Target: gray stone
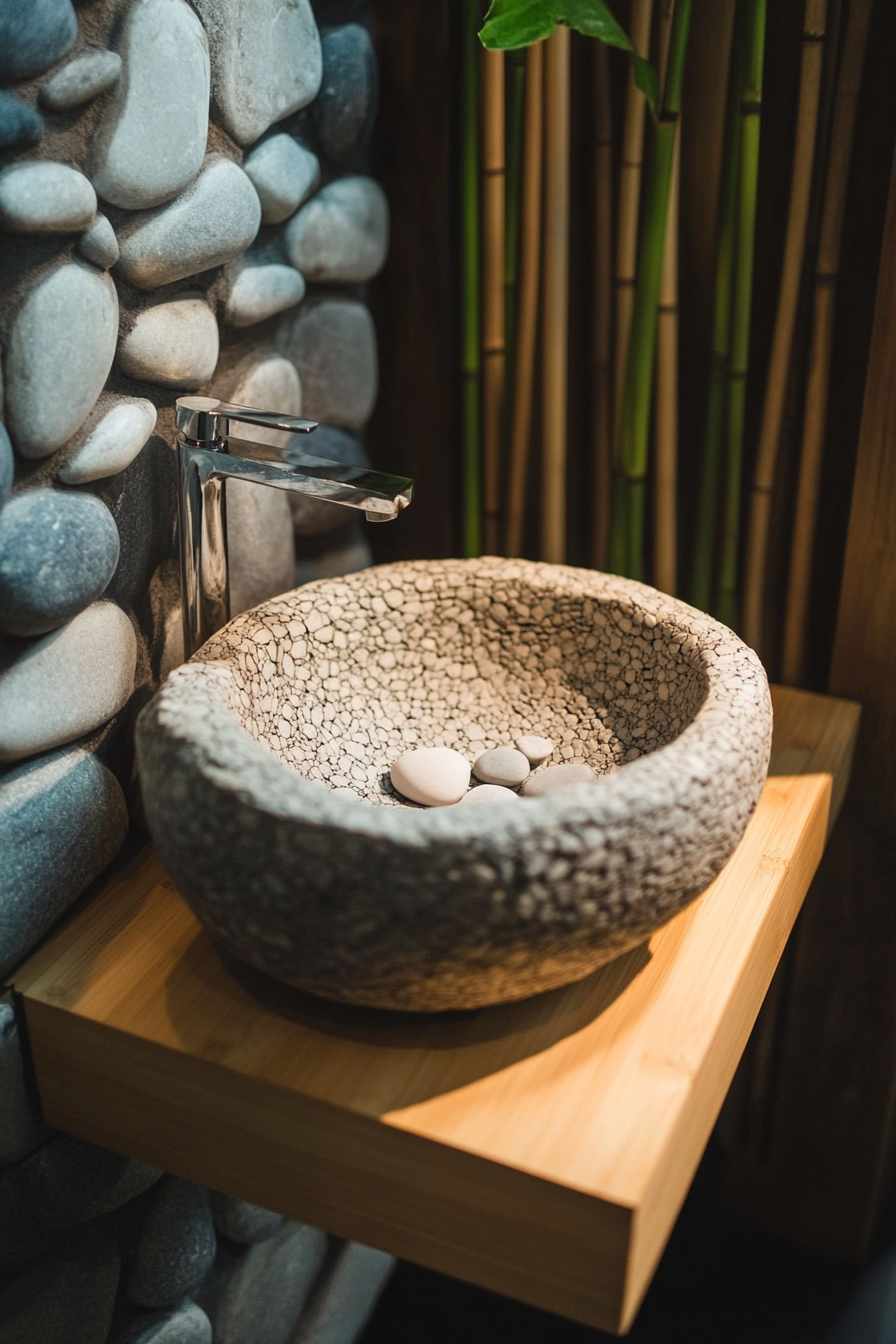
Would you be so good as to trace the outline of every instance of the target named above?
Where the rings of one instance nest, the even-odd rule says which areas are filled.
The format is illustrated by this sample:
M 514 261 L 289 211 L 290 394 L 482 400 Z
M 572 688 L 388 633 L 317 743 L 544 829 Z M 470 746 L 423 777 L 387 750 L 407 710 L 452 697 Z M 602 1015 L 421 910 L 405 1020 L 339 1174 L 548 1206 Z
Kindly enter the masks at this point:
M 0 8 L 0 83 L 21 82 L 47 69 L 61 59 L 74 43 L 78 32 L 77 18 L 69 0 L 7 0 Z
M 10 496 L 14 477 L 14 457 L 9 436 L 4 425 L 0 422 L 0 510 Z
M 0 774 L 0 851 L 5 857 L 0 872 L 0 975 L 6 974 L 25 955 L 116 854 L 127 834 L 128 816 L 123 793 L 113 773 L 90 751 L 78 744 L 19 765 Z
M 292 586 L 295 555 L 291 515 L 287 492 L 237 480 L 228 480 L 225 487 L 230 578 L 231 612 L 242 611 Z M 267 355 L 250 361 L 236 370 L 236 376 L 215 385 L 216 394 L 237 404 L 265 408 L 296 416 L 302 413 L 302 394 L 298 376 L 289 361 L 275 355 Z M 250 432 L 256 440 L 278 447 L 288 437 L 284 434 L 253 427 Z
M 226 485 L 228 547 L 230 558 L 230 596 L 232 613 L 243 611 L 292 587 L 295 558 L 291 520 L 286 493 L 243 481 L 229 480 Z
M 286 450 L 286 459 L 298 468 L 303 457 L 310 455 L 316 458 L 365 468 L 370 466 L 369 458 L 360 441 L 350 434 L 331 425 L 320 425 L 313 433 L 293 436 Z M 287 496 L 292 514 L 294 528 L 297 534 L 303 536 L 319 535 L 344 525 L 350 516 L 349 511 L 343 506 L 316 499 L 308 495 L 291 493 Z
M 554 750 L 554 744 L 550 739 L 536 735 L 528 734 L 515 739 L 514 746 L 525 755 L 532 767 L 537 766 L 550 757 Z
M 312 0 L 313 7 L 316 19 L 321 28 L 343 25 L 353 20 L 360 20 L 369 8 L 369 0 Z
M 212 67 L 213 97 L 223 129 L 241 146 L 252 144 L 273 124 L 310 103 L 319 91 L 322 70 L 320 41 L 309 0 L 291 0 L 287 5 L 278 0 L 255 0 L 249 22 L 240 0 L 197 0 L 196 6 L 208 33 Z
M 310 282 L 363 282 L 372 278 L 384 265 L 388 248 L 388 206 L 382 189 L 371 177 L 347 176 L 330 183 L 300 209 L 286 226 L 284 240 L 288 257 Z
M 96 130 L 90 152 L 90 176 L 99 195 L 114 205 L 139 210 L 156 206 L 180 193 L 199 172 L 206 149 L 210 81 L 208 43 L 201 24 L 185 0 L 137 0 L 126 9 L 116 45 L 123 62 L 123 76 L 113 90 Z
M 520 751 L 511 747 L 499 747 L 486 751 L 477 757 L 473 765 L 473 773 L 482 783 L 510 788 L 518 788 L 530 774 L 530 766 L 527 757 Z
M 26 1264 L 44 1251 L 46 1240 L 59 1231 L 112 1212 L 151 1187 L 162 1175 L 157 1169 L 65 1134 L 57 1134 L 33 1153 L 0 1175 L 0 1270 L 11 1270 Z
M 78 242 L 78 249 L 84 257 L 105 271 L 115 265 L 119 258 L 120 252 L 117 239 L 111 224 L 104 214 L 98 212 L 89 228 L 82 234 Z
M 303 388 L 303 414 L 318 421 L 351 430 L 360 429 L 371 415 L 376 397 L 378 377 L 376 337 L 372 319 L 366 306 L 352 299 L 329 297 L 305 302 L 295 315 L 284 319 L 278 335 L 278 343 L 284 354 L 296 365 Z
M 8 994 L 0 997 L 0 1168 L 19 1161 L 43 1142 L 51 1132 L 41 1118 L 39 1108 L 26 1082 L 21 1040 L 14 1011 Z M 2 808 L 2 781 L 0 781 L 0 808 Z
M 216 1250 L 216 1237 L 210 1209 L 209 1192 L 205 1188 L 166 1174 L 153 1191 L 127 1273 L 126 1294 L 132 1302 L 148 1307 L 174 1306 L 201 1282 L 214 1263 Z
M 40 102 L 50 110 L 63 111 L 79 106 L 92 99 L 115 83 L 120 75 L 122 67 L 121 57 L 116 53 L 104 49 L 86 48 L 55 73 L 40 90 Z
M 229 288 L 224 311 L 224 322 L 235 329 L 253 325 L 298 304 L 305 295 L 305 282 L 303 276 L 291 266 L 274 263 L 253 264 L 251 257 L 234 263 L 228 279 Z
M 112 1336 L 110 1344 L 212 1344 L 213 1334 L 210 1320 L 198 1305 L 192 1302 L 188 1302 L 172 1310 L 146 1313 L 133 1320 Z
M 367 539 L 356 534 L 345 544 L 328 549 L 314 557 L 297 561 L 294 576 L 294 583 L 296 587 L 325 578 L 334 578 L 355 573 L 373 565 L 373 556 Z
M 498 785 L 485 783 L 471 789 L 455 806 L 489 807 L 496 805 L 502 805 L 507 802 L 519 802 L 518 795 L 509 788 Z
M 78 485 L 115 475 L 127 468 L 144 446 L 155 428 L 157 413 L 155 406 L 149 400 L 104 393 L 72 443 L 67 446 L 64 459 L 56 474 L 58 480 L 68 485 Z
M 288 218 L 317 187 L 320 175 L 320 166 L 316 155 L 289 134 L 280 133 L 269 137 L 253 148 L 243 163 L 244 170 L 253 182 L 261 202 L 263 223 L 271 224 L 279 223 Z
M 522 793 L 525 798 L 536 798 L 545 797 L 560 790 L 596 781 L 598 777 L 593 769 L 585 763 L 570 763 L 551 766 L 541 772 L 529 777 L 523 786 Z
M 342 1244 L 329 1263 L 300 1321 L 293 1344 L 353 1344 L 361 1335 L 396 1264 L 395 1258 L 387 1253 L 353 1242 Z
M 6 91 L 0 90 L 0 148 L 8 148 L 18 144 L 34 142 L 41 137 L 43 130 L 43 121 L 39 114 L 19 99 Z
M 75 169 L 64 164 L 45 161 L 31 161 L 12 164 L 0 171 L 0 227 L 8 232 L 42 232 L 55 233 L 78 232 L 90 226 L 96 211 L 96 194 L 88 179 Z
M 121 254 L 117 270 L 128 283 L 147 289 L 165 285 L 225 263 L 244 251 L 256 236 L 261 220 L 261 208 L 254 186 L 240 167 L 221 154 L 208 155 L 200 174 L 181 195 L 167 205 L 135 216 L 119 230 L 118 238 Z
M 9 325 L 4 359 L 7 423 L 12 441 L 23 458 L 40 459 L 55 451 L 77 431 L 99 396 L 110 370 L 118 334 L 118 299 L 110 277 L 81 262 L 70 262 L 42 277 L 27 295 Z
M 107 1232 L 89 1228 L 70 1238 L 60 1252 L 0 1286 L 0 1344 L 105 1344 L 112 1320 L 120 1268 L 120 1254 L 114 1238 Z
M 0 514 L 0 632 L 11 636 L 32 637 L 56 629 L 92 603 L 105 590 L 115 570 L 120 550 L 118 530 L 106 506 L 92 495 L 41 489 L 17 495 Z
M 376 117 L 379 89 L 377 61 L 368 31 L 358 23 L 326 30 L 322 35 L 323 72 L 320 92 L 311 109 L 319 144 L 324 154 L 331 162 L 341 163 L 357 155 L 366 145 Z
M 249 1245 L 267 1240 L 279 1230 L 285 1221 L 282 1215 L 245 1201 L 214 1192 L 212 1196 L 212 1207 L 215 1224 L 219 1235 L 237 1243 Z
M 109 720 L 123 707 L 132 692 L 136 662 L 136 637 L 128 617 L 112 602 L 100 601 L 87 608 L 66 625 L 20 650 L 11 647 L 0 660 L 0 761 L 14 761 L 70 742 Z
M 196 1294 L 196 1299 L 209 1315 L 213 1325 L 215 1344 L 291 1344 L 295 1327 L 307 1297 L 322 1267 L 327 1249 L 327 1236 L 322 1230 L 288 1221 L 273 1237 L 237 1253 L 220 1246 L 215 1268 Z
M 137 721 L 137 748 L 147 820 L 166 869 L 214 941 L 256 969 L 310 993 L 363 1005 L 412 1011 L 466 1009 L 517 999 L 574 981 L 642 942 L 714 880 L 743 834 L 764 785 L 771 738 L 771 701 L 757 656 L 717 621 L 641 583 L 565 566 L 486 557 L 474 560 L 406 561 L 298 589 L 233 619 L 170 677 Z M 535 731 L 556 739 L 561 760 L 602 777 L 502 808 L 413 809 L 403 806 L 384 776 L 401 753 L 419 745 L 442 743 L 467 757 Z M 333 794 L 351 786 L 368 805 Z
M 143 310 L 137 315 L 133 329 L 122 338 L 118 348 L 117 363 L 122 372 L 134 379 L 183 390 L 197 390 L 212 377 L 217 363 L 219 348 L 219 334 L 215 317 L 203 296 L 194 294 L 186 294 Z

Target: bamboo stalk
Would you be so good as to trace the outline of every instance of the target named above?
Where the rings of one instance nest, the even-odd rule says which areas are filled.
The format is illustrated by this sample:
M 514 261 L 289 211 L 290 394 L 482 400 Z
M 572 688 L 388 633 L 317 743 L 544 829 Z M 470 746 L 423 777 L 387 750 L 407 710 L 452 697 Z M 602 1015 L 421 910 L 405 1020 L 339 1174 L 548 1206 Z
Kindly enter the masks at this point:
M 614 443 L 618 441 L 620 428 L 628 346 L 633 311 L 637 256 L 641 184 L 643 165 L 645 102 L 642 94 L 635 86 L 633 74 L 629 72 L 627 85 L 620 170 L 616 243 L 615 301 L 614 416 L 613 427 Z M 632 0 L 630 16 L 630 35 L 635 51 L 645 59 L 649 53 L 652 6 L 652 0 Z
M 729 66 L 718 217 L 714 294 L 712 350 L 708 384 L 690 600 L 699 610 L 709 610 L 713 600 L 713 582 L 725 441 L 727 406 L 727 371 L 731 339 L 731 312 L 738 190 L 740 175 L 740 104 L 746 43 L 747 7 L 742 0 L 736 11 Z
M 504 305 L 505 348 L 506 352 L 502 455 L 502 470 L 506 467 L 509 451 L 510 424 L 512 404 L 512 379 L 514 364 L 520 259 L 521 197 L 521 183 L 523 152 L 525 77 L 526 54 L 524 49 L 515 49 L 506 53 L 505 84 L 505 155 L 506 165 L 505 188 Z
M 613 132 L 608 50 L 604 42 L 593 42 L 594 72 L 594 128 L 593 165 L 595 189 L 594 282 L 593 456 L 592 565 L 598 569 L 606 568 L 608 554 L 613 458 L 612 341 L 613 317 Z
M 550 563 L 564 563 L 566 547 L 566 460 L 569 230 L 569 166 L 570 124 L 569 83 L 570 31 L 560 24 L 545 44 L 545 169 L 543 263 L 544 288 L 543 307 L 542 468 L 541 557 Z
M 678 238 L 680 191 L 680 151 L 681 129 L 679 124 L 676 136 L 662 269 L 658 315 L 656 380 L 653 562 L 655 586 L 673 595 L 677 586 L 677 469 L 678 447 Z M 663 0 L 660 13 L 658 66 L 661 80 L 665 79 L 674 0 Z
M 748 24 L 745 69 L 740 118 L 740 153 L 737 218 L 737 238 L 734 263 L 731 317 L 732 331 L 727 380 L 727 455 L 717 609 L 718 618 L 730 626 L 735 622 L 736 610 L 743 462 L 743 443 L 746 387 L 749 359 L 749 347 L 762 96 L 762 81 L 765 38 L 766 0 L 748 0 Z
M 678 375 L 679 312 L 678 307 L 678 223 L 680 195 L 680 126 L 675 145 L 658 317 L 655 430 L 654 538 L 653 562 L 655 584 L 660 590 L 675 595 L 677 587 Z
M 479 44 L 476 34 L 481 22 L 481 0 L 464 0 L 463 17 L 461 134 L 461 270 L 462 276 L 461 351 L 463 475 L 463 551 L 468 558 L 481 554 L 481 453 L 480 262 L 478 63 Z
M 525 511 L 525 498 L 531 429 L 541 250 L 541 208 L 543 165 L 543 80 L 544 48 L 541 42 L 527 48 L 526 57 L 521 214 L 519 299 L 514 347 L 513 400 L 511 420 L 506 552 L 511 557 L 521 556 Z
M 504 254 L 505 232 L 505 107 L 504 52 L 484 50 L 480 53 L 481 74 L 482 298 L 483 505 L 483 542 L 488 554 L 498 552 L 501 505 L 501 466 L 505 365 L 504 294 L 505 278 Z
M 817 129 L 827 0 L 806 0 L 804 20 L 797 124 L 783 266 L 750 503 L 743 597 L 743 634 L 746 642 L 761 652 L 763 643 L 763 615 L 772 493 L 778 458 L 804 257 Z
M 812 331 L 799 476 L 792 543 L 784 633 L 783 678 L 786 684 L 797 685 L 803 680 L 812 563 L 831 364 L 835 308 L 846 197 L 859 95 L 873 0 L 851 0 L 834 107 L 831 149 L 826 178 L 821 230 L 815 274 Z
M 618 507 L 613 510 L 611 548 L 613 567 L 632 578 L 640 579 L 643 567 L 645 494 L 653 380 L 656 352 L 657 320 L 669 200 L 686 52 L 693 0 L 676 0 L 665 80 L 648 183 L 627 362 L 617 461 L 619 472 Z

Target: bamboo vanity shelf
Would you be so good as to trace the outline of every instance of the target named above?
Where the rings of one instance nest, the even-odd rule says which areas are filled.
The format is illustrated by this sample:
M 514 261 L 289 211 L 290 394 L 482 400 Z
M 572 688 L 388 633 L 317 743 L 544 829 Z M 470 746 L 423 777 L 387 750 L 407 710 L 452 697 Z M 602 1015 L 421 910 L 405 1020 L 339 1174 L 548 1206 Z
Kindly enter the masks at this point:
M 676 1218 L 819 858 L 846 785 L 859 710 L 849 702 L 777 688 L 771 777 L 739 848 L 711 887 L 648 942 L 577 984 L 515 1005 L 430 1019 L 335 1007 L 272 984 L 221 957 L 171 884 L 150 844 L 114 874 L 100 894 L 12 976 L 23 1003 L 44 1115 L 52 1125 L 212 1187 L 610 1332 L 629 1329 Z

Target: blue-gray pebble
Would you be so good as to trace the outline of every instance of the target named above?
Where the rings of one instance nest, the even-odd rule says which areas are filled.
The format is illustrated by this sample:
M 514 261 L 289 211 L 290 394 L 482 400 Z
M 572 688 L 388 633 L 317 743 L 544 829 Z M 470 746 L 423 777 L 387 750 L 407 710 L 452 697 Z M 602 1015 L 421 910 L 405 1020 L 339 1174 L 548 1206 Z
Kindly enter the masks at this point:
M 110 1344 L 212 1344 L 212 1327 L 209 1318 L 199 1306 L 187 1300 L 175 1309 L 142 1313 L 123 1324 L 119 1332 L 112 1336 Z
M 217 1243 L 210 1205 L 210 1195 L 208 1189 L 166 1174 L 153 1191 L 127 1275 L 126 1292 L 132 1302 L 148 1307 L 174 1306 L 202 1281 L 214 1263 Z
M 70 0 L 5 0 L 0 7 L 0 82 L 11 83 L 22 81 L 40 73 L 56 63 L 74 44 L 78 31 L 77 18 Z
M 127 834 L 128 814 L 123 792 L 115 776 L 94 753 L 78 744 L 17 764 L 0 775 L 0 856 L 0 979 L 25 956 L 83 890 L 114 857 Z
M 38 140 L 43 132 L 43 121 L 39 114 L 16 97 L 4 91 L 0 91 L 0 148 L 7 148 L 20 143 L 26 143 Z
M 0 510 L 10 497 L 14 475 L 14 460 L 12 447 L 8 434 L 4 425 L 0 424 Z
M 15 1270 L 46 1253 L 48 1239 L 60 1230 L 112 1212 L 150 1187 L 162 1176 L 159 1170 L 65 1134 L 58 1134 L 24 1160 L 0 1173 L 0 1271 Z
M 284 1217 L 254 1204 L 215 1192 L 212 1195 L 212 1208 L 215 1225 L 220 1236 L 241 1244 L 253 1244 L 266 1240 L 277 1232 L 284 1223 Z
M 376 117 L 379 89 L 377 61 L 369 35 L 361 25 L 352 23 L 322 32 L 323 75 L 320 91 L 311 108 L 321 152 L 333 163 L 342 163 L 358 154 L 367 142 Z
M 102 501 L 87 493 L 39 489 L 17 496 L 8 503 L 0 516 L 0 631 L 10 636 L 29 637 L 52 631 L 90 605 L 106 588 L 118 564 L 120 541 L 113 517 Z

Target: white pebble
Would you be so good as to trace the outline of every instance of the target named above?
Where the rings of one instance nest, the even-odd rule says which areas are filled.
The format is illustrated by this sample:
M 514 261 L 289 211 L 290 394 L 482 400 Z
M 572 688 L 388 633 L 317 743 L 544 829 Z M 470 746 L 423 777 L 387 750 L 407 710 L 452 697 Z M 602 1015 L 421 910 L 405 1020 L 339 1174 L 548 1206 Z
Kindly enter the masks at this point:
M 527 735 L 515 739 L 514 746 L 524 754 L 533 768 L 540 764 L 550 756 L 554 749 L 554 744 L 549 738 L 534 735 Z
M 519 802 L 517 794 L 508 788 L 491 784 L 481 784 L 467 792 L 456 806 L 469 806 L 488 807 L 509 802 Z
M 523 796 L 528 797 L 537 797 L 546 795 L 563 788 L 595 781 L 598 777 L 591 767 L 583 763 L 571 763 L 549 767 L 544 771 L 529 778 L 523 786 Z
M 457 802 L 464 796 L 470 781 L 470 764 L 460 753 L 446 747 L 417 748 L 405 753 L 391 767 L 390 776 L 393 786 L 403 797 L 429 807 L 447 806 Z
M 527 778 L 530 772 L 529 762 L 526 756 L 520 751 L 510 747 L 499 747 L 485 752 L 476 759 L 473 766 L 473 772 L 479 780 L 486 784 L 503 786 L 507 788 L 516 788 Z

